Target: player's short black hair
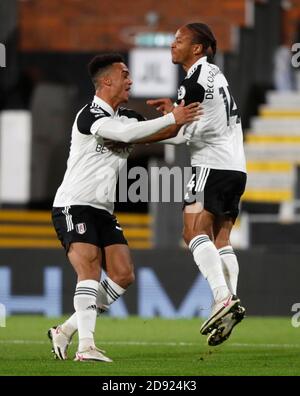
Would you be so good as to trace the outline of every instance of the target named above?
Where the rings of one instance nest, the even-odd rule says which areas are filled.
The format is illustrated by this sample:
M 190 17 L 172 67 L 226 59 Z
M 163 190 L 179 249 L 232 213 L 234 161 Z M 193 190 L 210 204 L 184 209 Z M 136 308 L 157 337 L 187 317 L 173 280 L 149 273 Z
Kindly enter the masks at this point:
M 213 59 L 216 53 L 217 47 L 217 42 L 214 35 L 208 25 L 207 25 L 203 23 L 191 23 L 186 25 L 185 26 L 192 32 L 193 36 L 193 43 L 196 44 L 202 44 L 204 48 L 204 50 L 206 54 L 207 55 Z
M 89 74 L 94 84 L 96 84 L 97 76 L 106 68 L 114 63 L 124 63 L 124 59 L 121 54 L 115 53 L 108 53 L 104 54 L 98 55 L 93 58 L 88 65 L 88 68 Z

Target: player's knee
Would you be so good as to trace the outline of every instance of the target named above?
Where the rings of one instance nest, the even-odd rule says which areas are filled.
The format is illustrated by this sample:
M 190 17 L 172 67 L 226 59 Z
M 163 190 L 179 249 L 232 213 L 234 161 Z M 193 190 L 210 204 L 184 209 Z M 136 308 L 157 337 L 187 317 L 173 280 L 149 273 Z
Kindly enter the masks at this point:
M 126 279 L 127 285 L 127 287 L 131 285 L 133 282 L 134 284 L 135 279 L 135 275 L 133 271 L 132 271 L 127 275 Z
M 212 237 L 211 233 L 204 229 L 187 227 L 184 227 L 183 231 L 183 235 L 182 235 L 184 240 L 188 247 L 193 238 L 200 235 L 207 235 L 212 241 Z
M 86 260 L 82 261 L 82 264 L 80 270 L 82 274 L 89 279 L 99 279 L 100 277 L 100 268 L 99 261 L 94 259 L 92 260 Z
M 217 238 L 214 243 L 217 249 L 220 249 L 226 246 L 231 245 L 230 240 L 228 238 L 224 239 L 219 239 Z
M 135 280 L 135 275 L 133 270 L 129 269 L 125 270 L 124 270 L 117 272 L 119 273 L 114 274 L 114 276 L 110 276 L 112 280 L 120 286 L 125 289 L 129 287 Z

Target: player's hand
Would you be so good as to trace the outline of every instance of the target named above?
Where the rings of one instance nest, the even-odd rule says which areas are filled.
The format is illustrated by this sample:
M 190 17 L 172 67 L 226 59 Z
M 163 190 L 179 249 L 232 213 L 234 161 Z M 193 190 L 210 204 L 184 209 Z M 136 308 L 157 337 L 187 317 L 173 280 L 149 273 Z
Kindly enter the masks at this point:
M 169 98 L 161 98 L 159 99 L 151 99 L 146 101 L 147 105 L 149 105 L 156 108 L 156 110 L 163 113 L 164 114 L 166 114 L 174 110 L 174 106 L 172 102 Z
M 107 139 L 104 138 L 103 141 L 105 147 L 109 150 L 115 153 L 121 153 L 128 150 L 129 152 L 133 147 L 133 145 L 132 144 L 116 141 L 114 141 Z
M 177 125 L 183 125 L 200 119 L 200 115 L 203 114 L 202 109 L 202 108 L 199 102 L 195 102 L 185 106 L 184 100 L 182 100 L 179 106 L 175 107 L 172 112 L 173 112 L 176 122 Z

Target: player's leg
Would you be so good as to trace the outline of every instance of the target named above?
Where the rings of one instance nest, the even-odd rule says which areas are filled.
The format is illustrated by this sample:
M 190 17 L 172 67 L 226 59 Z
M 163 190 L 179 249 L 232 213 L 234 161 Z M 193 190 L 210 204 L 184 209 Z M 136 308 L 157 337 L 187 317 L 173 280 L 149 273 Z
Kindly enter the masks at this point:
M 208 281 L 213 293 L 215 300 L 223 299 L 228 296 L 228 290 L 223 273 L 219 255 L 212 241 L 213 239 L 212 228 L 214 219 L 214 215 L 201 208 L 201 204 L 198 202 L 184 207 L 183 220 L 184 224 L 183 237 L 186 243 L 189 247 L 196 263 L 200 271 Z
M 214 305 L 212 309 L 211 317 L 204 323 L 200 330 L 201 334 L 206 334 L 217 326 L 218 322 L 225 314 L 233 309 L 238 303 L 228 288 L 223 272 L 221 260 L 217 249 L 214 244 L 213 226 L 215 219 L 219 214 L 222 209 L 222 198 L 223 182 L 224 176 L 221 171 L 216 170 L 205 167 L 200 166 L 192 168 L 192 177 L 187 186 L 187 191 L 185 196 L 184 219 L 184 238 L 192 253 L 195 261 L 199 269 L 207 280 L 211 288 L 214 299 Z
M 60 325 L 51 328 L 48 332 L 48 336 L 52 341 L 54 349 L 54 353 L 61 359 L 67 359 L 67 350 L 72 338 L 78 330 L 78 316 L 75 309 L 75 311 L 65 322 Z M 100 271 L 101 253 L 100 249 L 96 246 L 87 244 L 86 243 L 82 244 L 82 249 L 80 244 L 75 243 L 70 245 L 70 249 L 68 255 L 72 265 L 77 267 L 77 262 L 79 262 L 79 268 L 74 268 L 77 274 L 82 272 L 81 265 L 85 262 L 86 258 L 81 256 L 85 255 L 86 246 L 90 246 L 88 250 L 92 249 L 93 253 L 96 257 L 90 259 L 96 261 L 96 266 L 94 275 L 93 273 L 87 276 L 97 277 L 97 284 L 100 285 L 98 281 L 100 277 Z M 79 255 L 76 253 L 77 247 L 78 246 Z M 79 275 L 78 278 L 79 281 Z
M 238 302 L 231 293 L 228 287 L 223 273 L 221 260 L 217 249 L 212 241 L 213 237 L 213 224 L 215 216 L 210 212 L 204 209 L 201 210 L 201 203 L 198 202 L 184 207 L 184 231 L 183 236 L 193 255 L 194 260 L 203 276 L 207 279 L 212 291 L 214 299 L 214 304 L 210 318 L 204 323 L 200 330 L 201 334 L 206 334 L 217 326 L 219 320 L 236 306 Z
M 134 280 L 134 269 L 133 264 L 128 246 L 124 244 L 116 244 L 105 247 L 103 250 L 105 254 L 105 264 L 107 276 L 104 280 L 99 283 L 99 285 L 96 303 L 98 312 L 106 312 L 111 304 L 117 300 L 120 296 L 124 294 L 126 290 Z M 60 326 L 63 333 L 70 339 L 77 330 L 77 321 L 76 312 L 71 316 Z
M 87 224 L 87 230 L 90 235 L 85 239 L 93 240 L 96 245 L 101 240 L 102 251 L 103 255 L 102 260 L 108 275 L 106 279 L 99 283 L 96 303 L 98 312 L 104 311 L 125 292 L 127 288 L 134 280 L 133 266 L 126 240 L 123 234 L 122 229 L 114 216 L 105 211 L 93 209 L 92 217 L 95 224 Z M 61 325 L 50 329 L 48 334 L 54 344 L 57 339 L 60 348 L 66 351 L 72 337 L 78 329 L 76 312 Z M 55 211 L 54 216 L 54 224 L 57 232 L 65 248 L 68 249 L 68 243 L 71 235 L 64 232 L 65 220 L 61 221 L 61 211 Z M 96 234 L 99 238 L 94 238 Z M 101 254 L 99 249 L 99 255 Z
M 97 299 L 97 306 L 98 312 L 107 311 L 110 305 L 118 299 L 123 294 L 124 294 L 127 288 L 134 280 L 134 272 L 133 265 L 127 241 L 124 236 L 123 231 L 115 216 L 106 212 L 99 215 L 99 224 L 101 224 L 99 231 L 101 238 L 101 242 L 105 260 L 104 259 L 103 267 L 108 275 L 100 284 Z
M 100 269 L 101 253 L 99 247 L 91 244 L 77 242 L 71 244 L 68 253 L 69 260 L 77 274 L 78 278 L 74 298 L 74 307 L 76 312 L 79 338 L 79 351 L 87 349 L 90 347 L 95 347 L 93 334 L 94 332 L 96 321 L 96 299 L 98 291 L 100 275 Z
M 69 260 L 77 274 L 77 283 L 74 298 L 74 303 L 75 313 L 64 323 L 60 326 L 50 329 L 48 334 L 51 339 L 55 354 L 58 358 L 63 360 L 67 358 L 67 348 L 75 331 L 78 329 L 79 337 L 79 346 L 78 350 L 80 354 L 77 360 L 90 360 L 111 361 L 95 348 L 94 337 L 94 333 L 96 322 L 96 299 L 98 292 L 99 282 L 101 270 L 101 253 L 99 240 L 94 222 L 94 217 L 90 207 L 78 206 L 73 207 L 59 208 L 53 208 L 53 222 L 59 238 L 67 253 Z
M 237 258 L 233 249 L 230 242 L 230 235 L 234 224 L 234 220 L 230 217 L 226 216 L 221 216 L 215 220 L 214 225 L 214 234 L 215 238 L 214 242 L 216 247 L 217 248 L 222 262 L 223 272 L 228 286 L 232 294 L 237 294 L 237 288 L 239 269 Z
M 68 254 L 69 259 L 78 276 L 78 280 L 74 297 L 74 306 L 76 313 L 78 329 L 79 344 L 75 360 L 82 361 L 94 360 L 108 362 L 112 360 L 105 356 L 101 351 L 96 348 L 94 337 L 97 313 L 96 302 L 98 292 L 100 275 L 101 252 L 99 247 L 91 244 L 78 242 L 71 244 Z
M 98 285 L 98 289 L 96 301 L 96 307 L 102 311 L 106 311 L 110 305 L 118 299 L 125 292 L 127 288 L 134 280 L 133 266 L 128 246 L 121 227 L 118 223 L 116 218 L 108 213 L 98 212 L 97 217 L 97 227 L 104 253 L 105 259 L 105 268 L 108 276 Z M 98 354 L 95 359 L 95 354 L 93 350 L 89 353 L 82 352 L 77 352 L 76 356 L 76 360 L 99 360 L 108 362 L 112 361 L 102 354 L 105 352 L 97 349 L 96 351 Z
M 214 224 L 215 244 L 218 249 L 222 263 L 224 275 L 229 288 L 232 294 L 236 295 L 239 269 L 238 261 L 230 242 L 230 235 L 234 222 L 233 218 L 222 216 L 216 220 Z M 219 345 L 229 338 L 234 327 L 244 319 L 246 309 L 239 304 L 235 311 L 226 315 L 222 320 L 218 327 L 212 331 L 207 340 L 208 344 L 211 346 Z
M 124 244 L 117 244 L 115 245 L 111 245 L 104 248 L 107 276 L 99 285 L 96 303 L 98 309 L 102 311 L 107 311 L 110 305 L 118 299 L 123 294 L 124 294 L 129 285 L 134 281 L 134 273 L 132 260 L 128 246 Z M 62 348 L 66 355 L 66 350 L 72 337 L 77 330 L 77 317 L 76 312 L 59 327 L 50 329 L 51 333 L 51 338 L 55 339 L 59 338 L 58 342 L 60 351 Z
M 225 279 L 232 294 L 236 295 L 237 291 L 239 268 L 238 261 L 230 242 L 230 236 L 235 220 L 238 215 L 239 209 L 238 207 L 241 195 L 242 195 L 245 188 L 246 176 L 243 172 L 231 172 L 226 176 L 227 180 L 226 187 L 223 197 L 223 210 L 228 215 L 218 216 L 215 221 L 214 225 L 215 245 L 219 252 L 222 263 Z M 214 329 L 208 338 L 208 344 L 212 346 L 218 345 L 228 339 L 234 327 L 244 319 L 246 309 L 239 304 L 234 312 L 230 313 L 223 318 L 221 323 L 218 328 Z
M 124 294 L 126 290 L 134 281 L 134 269 L 129 248 L 127 244 L 115 244 L 104 247 L 105 255 L 105 261 L 107 277 L 102 281 L 100 283 L 97 298 L 97 308 L 101 311 L 107 311 L 110 305 L 116 301 L 120 296 Z
M 239 205 L 240 199 L 245 189 L 246 179 L 246 174 L 242 172 L 232 171 L 226 171 L 223 178 L 225 184 L 223 189 L 222 202 L 222 214 L 216 217 L 213 228 L 214 229 L 215 245 L 219 252 L 222 263 L 224 274 L 229 288 L 234 296 L 237 292 L 237 288 L 239 269 L 237 258 L 231 245 L 230 238 L 231 232 L 239 212 Z
M 110 361 L 110 359 L 103 355 L 101 350 L 97 350 L 94 340 L 94 334 L 96 322 L 96 298 L 98 291 L 100 274 L 101 252 L 97 246 L 86 243 L 76 242 L 71 244 L 68 253 L 69 260 L 77 274 L 78 280 L 74 297 L 74 303 L 75 313 L 66 321 L 62 325 L 49 329 L 48 334 L 52 341 L 54 352 L 59 359 L 64 360 L 67 358 L 67 350 L 73 335 L 78 329 L 79 342 L 78 351 L 76 355 L 76 360 L 89 360 Z

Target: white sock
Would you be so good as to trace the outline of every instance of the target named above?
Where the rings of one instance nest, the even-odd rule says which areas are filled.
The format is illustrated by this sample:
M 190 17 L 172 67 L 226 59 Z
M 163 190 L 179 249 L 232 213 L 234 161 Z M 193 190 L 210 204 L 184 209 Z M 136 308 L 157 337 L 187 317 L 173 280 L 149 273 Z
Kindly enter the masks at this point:
M 124 294 L 126 290 L 120 286 L 108 277 L 101 282 L 100 282 L 98 290 L 97 301 L 97 308 L 98 308 L 102 311 L 107 311 L 110 305 L 117 300 L 120 296 Z
M 96 323 L 96 318 L 97 314 L 96 309 L 96 300 L 98 289 L 99 282 L 92 280 L 85 280 L 77 283 L 76 289 L 74 297 L 74 307 L 76 312 L 78 329 L 79 342 L 78 351 L 83 351 L 91 347 L 95 347 L 94 340 L 94 334 Z
M 96 301 L 97 308 L 98 308 L 102 311 L 107 311 L 110 305 L 115 301 L 123 294 L 124 294 L 126 290 L 107 277 L 105 280 L 100 283 L 99 282 L 98 293 Z M 78 329 L 77 316 L 75 311 L 61 326 L 62 332 L 69 338 L 71 338 Z
M 212 242 L 207 235 L 203 234 L 195 237 L 189 242 L 189 247 L 193 255 L 195 261 L 199 269 L 203 275 L 207 280 L 212 290 L 215 302 L 221 301 L 226 298 L 231 294 L 226 283 L 222 268 L 222 263 L 220 258 L 219 253 L 215 246 Z
M 228 245 L 218 250 L 222 262 L 223 272 L 229 289 L 230 289 L 231 293 L 235 295 L 237 292 L 237 286 L 239 270 L 239 266 L 238 263 L 237 258 L 232 247 L 233 246 Z
M 73 338 L 72 337 L 77 330 L 78 326 L 77 321 L 77 317 L 76 312 L 75 312 L 61 325 L 61 329 L 64 334 L 69 338 Z

